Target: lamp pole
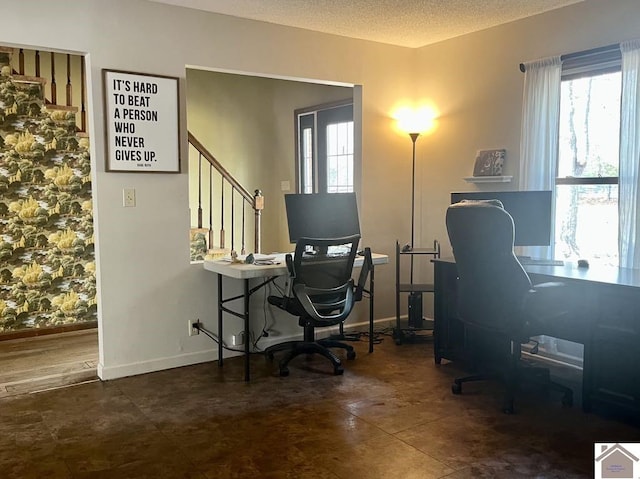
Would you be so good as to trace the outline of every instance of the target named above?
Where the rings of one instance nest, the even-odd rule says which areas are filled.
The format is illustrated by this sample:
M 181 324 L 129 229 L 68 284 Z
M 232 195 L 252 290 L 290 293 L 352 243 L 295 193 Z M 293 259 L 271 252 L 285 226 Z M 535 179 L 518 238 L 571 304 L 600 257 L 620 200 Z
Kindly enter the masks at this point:
M 419 138 L 420 133 L 408 133 L 412 141 L 412 189 L 411 212 L 411 248 L 413 251 L 414 245 L 415 214 L 415 180 L 416 158 L 416 143 L 418 136 Z M 410 280 L 413 285 L 413 255 L 410 255 Z

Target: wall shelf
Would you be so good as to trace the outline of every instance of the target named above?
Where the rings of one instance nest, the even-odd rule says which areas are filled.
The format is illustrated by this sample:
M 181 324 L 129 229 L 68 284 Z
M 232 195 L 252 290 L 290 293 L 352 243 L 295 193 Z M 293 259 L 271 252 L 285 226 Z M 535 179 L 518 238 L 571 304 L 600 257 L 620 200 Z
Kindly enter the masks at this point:
M 502 176 L 488 176 L 464 177 L 464 180 L 471 183 L 504 183 L 512 181 L 513 176 L 506 176 L 500 175 Z

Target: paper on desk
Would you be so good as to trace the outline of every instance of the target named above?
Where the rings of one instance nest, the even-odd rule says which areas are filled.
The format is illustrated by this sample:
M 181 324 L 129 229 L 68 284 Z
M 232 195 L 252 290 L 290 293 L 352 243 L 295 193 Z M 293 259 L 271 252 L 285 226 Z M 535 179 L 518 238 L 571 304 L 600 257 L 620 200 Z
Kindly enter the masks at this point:
M 268 264 L 274 264 L 273 261 L 277 259 L 275 255 L 253 254 L 254 258 L 254 263 L 261 264 L 259 263 Z M 248 255 L 237 255 L 237 261 L 244 263 Z M 230 262 L 232 261 L 231 256 L 226 256 L 220 259 L 223 261 Z

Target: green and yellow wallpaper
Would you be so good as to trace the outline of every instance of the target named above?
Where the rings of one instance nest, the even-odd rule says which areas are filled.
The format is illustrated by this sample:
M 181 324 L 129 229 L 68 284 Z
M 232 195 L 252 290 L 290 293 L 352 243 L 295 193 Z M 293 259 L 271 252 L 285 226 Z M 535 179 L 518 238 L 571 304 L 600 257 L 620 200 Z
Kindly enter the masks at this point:
M 76 132 L 75 112 L 71 108 L 50 106 L 43 100 L 42 85 L 38 82 L 16 80 L 12 73 L 10 53 L 0 52 L 0 334 L 24 329 L 52 327 L 96 320 L 96 293 L 89 140 Z

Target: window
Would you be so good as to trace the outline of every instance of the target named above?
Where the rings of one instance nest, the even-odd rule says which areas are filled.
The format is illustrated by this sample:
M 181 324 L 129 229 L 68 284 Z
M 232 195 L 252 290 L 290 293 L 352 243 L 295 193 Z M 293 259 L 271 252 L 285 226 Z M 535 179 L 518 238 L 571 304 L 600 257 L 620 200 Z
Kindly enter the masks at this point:
M 319 106 L 296 111 L 297 131 L 297 148 L 298 192 L 305 193 L 323 192 L 331 193 L 354 192 L 354 138 L 353 105 L 350 101 L 337 104 Z
M 353 192 L 354 186 L 354 164 L 353 157 L 354 153 L 353 144 L 353 121 L 346 121 L 326 125 L 326 174 L 327 180 L 326 189 L 328 193 L 338 193 Z
M 582 258 L 593 259 L 602 264 L 618 265 L 618 181 L 621 81 L 619 50 L 597 55 L 564 60 L 562 70 L 558 163 L 556 179 L 555 216 L 555 258 L 573 261 Z

